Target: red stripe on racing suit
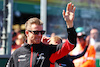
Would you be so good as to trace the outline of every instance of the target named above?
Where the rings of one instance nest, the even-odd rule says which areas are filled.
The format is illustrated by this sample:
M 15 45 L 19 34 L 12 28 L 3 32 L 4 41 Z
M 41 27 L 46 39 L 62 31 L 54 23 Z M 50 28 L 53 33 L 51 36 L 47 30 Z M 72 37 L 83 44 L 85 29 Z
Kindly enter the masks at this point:
M 33 47 L 31 47 L 31 52 L 30 63 L 30 67 L 32 67 L 32 63 L 33 53 Z

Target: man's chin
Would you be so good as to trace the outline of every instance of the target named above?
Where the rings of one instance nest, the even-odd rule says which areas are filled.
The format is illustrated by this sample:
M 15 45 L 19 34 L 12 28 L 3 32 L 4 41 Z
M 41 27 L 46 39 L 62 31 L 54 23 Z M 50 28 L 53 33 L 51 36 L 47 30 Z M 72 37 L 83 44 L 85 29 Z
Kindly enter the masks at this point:
M 39 41 L 35 42 L 35 44 L 40 44 L 41 42 L 42 41 Z
M 41 40 L 35 40 L 37 39 L 31 41 L 33 42 L 31 43 L 36 44 L 40 44 L 41 42 Z
M 36 44 L 38 44 L 42 43 L 40 42 L 38 43 Z

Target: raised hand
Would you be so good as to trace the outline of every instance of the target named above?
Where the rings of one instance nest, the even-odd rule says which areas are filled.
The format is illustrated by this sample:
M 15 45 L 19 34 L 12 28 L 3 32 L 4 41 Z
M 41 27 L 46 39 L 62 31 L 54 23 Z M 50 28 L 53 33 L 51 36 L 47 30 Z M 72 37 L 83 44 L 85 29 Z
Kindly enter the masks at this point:
M 69 2 L 66 8 L 66 13 L 64 9 L 63 11 L 63 17 L 66 22 L 67 26 L 67 28 L 69 28 L 73 27 L 73 23 L 75 12 L 76 7 L 74 7 L 74 3 L 73 5 L 70 1 L 70 4 Z

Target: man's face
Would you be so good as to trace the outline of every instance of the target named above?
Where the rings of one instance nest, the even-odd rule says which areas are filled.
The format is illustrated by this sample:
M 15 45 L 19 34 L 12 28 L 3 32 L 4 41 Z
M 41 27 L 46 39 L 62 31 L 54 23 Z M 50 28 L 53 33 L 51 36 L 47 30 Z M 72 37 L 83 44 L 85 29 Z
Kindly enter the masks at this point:
M 27 32 L 29 32 L 25 34 L 27 34 L 28 43 L 31 44 L 39 44 L 41 41 L 43 33 L 42 35 L 41 32 L 42 30 L 43 32 L 43 26 L 41 25 L 32 24 L 30 28 L 29 27 Z
M 94 39 L 97 39 L 98 37 L 98 30 L 94 29 L 93 28 L 90 32 L 90 37 Z

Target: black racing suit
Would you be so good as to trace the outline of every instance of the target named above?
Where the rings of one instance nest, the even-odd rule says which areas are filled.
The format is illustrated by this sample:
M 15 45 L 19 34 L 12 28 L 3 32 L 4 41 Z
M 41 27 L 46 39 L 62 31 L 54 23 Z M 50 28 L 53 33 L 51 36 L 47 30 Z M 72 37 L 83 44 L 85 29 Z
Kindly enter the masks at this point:
M 10 58 L 6 66 L 7 67 L 54 67 L 54 65 L 55 61 L 63 57 L 69 53 L 76 45 L 76 33 L 74 27 L 67 29 L 68 35 L 68 39 L 64 44 L 60 46 L 52 45 L 46 45 L 42 43 L 38 44 L 29 44 L 31 45 L 27 44 L 23 44 L 25 45 L 21 47 L 17 49 L 16 49 Z M 57 50 L 58 47 L 61 47 L 61 49 Z

